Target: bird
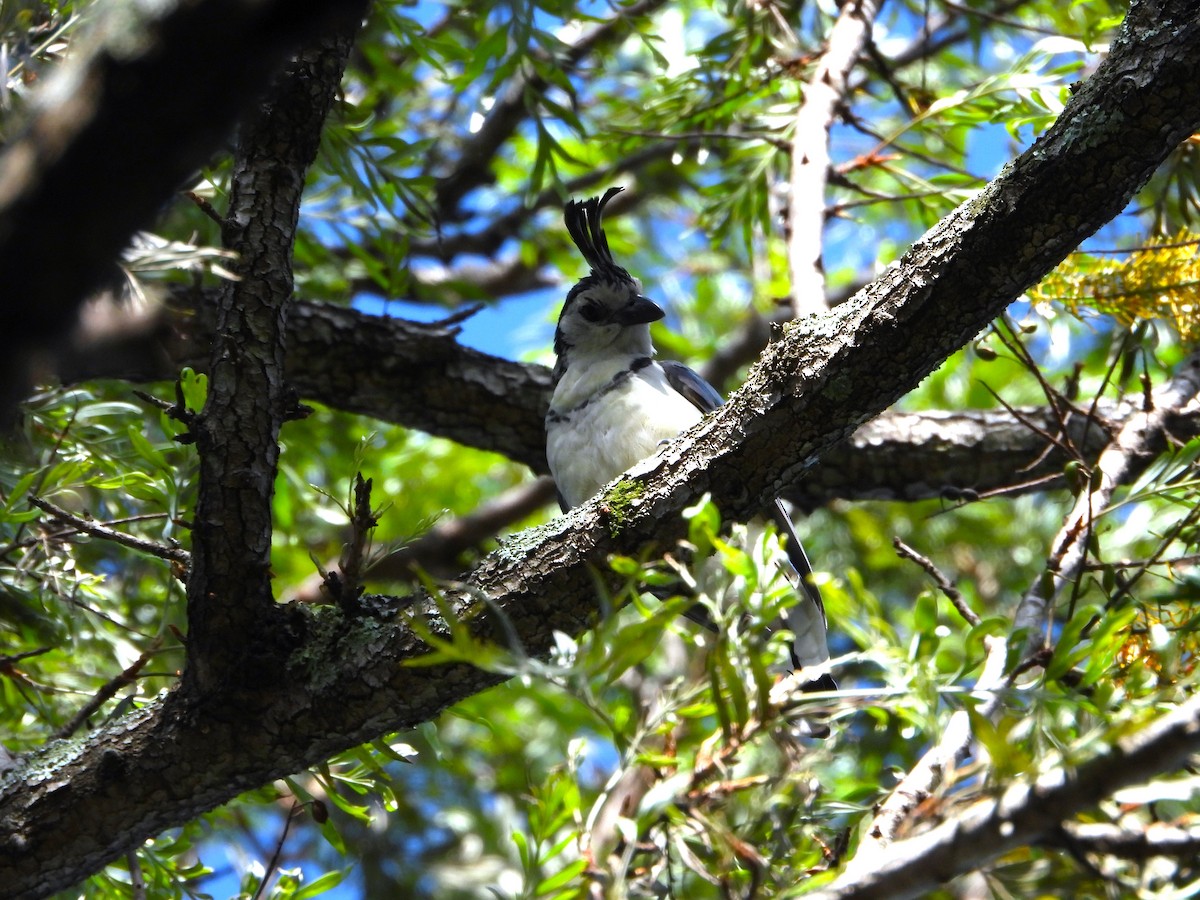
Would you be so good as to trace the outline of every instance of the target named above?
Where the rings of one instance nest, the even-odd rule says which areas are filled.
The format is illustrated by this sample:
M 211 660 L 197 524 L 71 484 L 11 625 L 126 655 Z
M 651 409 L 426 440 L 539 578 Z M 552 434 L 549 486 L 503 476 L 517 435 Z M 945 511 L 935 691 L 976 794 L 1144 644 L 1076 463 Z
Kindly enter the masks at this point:
M 545 419 L 547 458 L 563 512 L 588 500 L 624 471 L 656 452 L 658 448 L 724 404 L 720 393 L 697 373 L 680 362 L 656 360 L 649 325 L 665 316 L 663 308 L 643 294 L 641 283 L 614 261 L 602 223 L 605 207 L 623 188 L 611 187 L 600 197 L 566 202 L 564 214 L 566 229 L 591 271 L 569 289 L 558 319 L 553 345 L 556 361 L 552 371 L 552 395 Z M 801 597 L 788 611 L 785 624 L 793 636 L 790 653 L 792 668 L 806 678 L 806 670 L 817 672 L 801 686 L 807 691 L 836 689 L 836 683 L 825 669 L 829 661 L 826 618 L 822 597 L 812 579 L 812 567 L 783 504 L 777 497 L 764 512 L 785 539 L 785 552 Z

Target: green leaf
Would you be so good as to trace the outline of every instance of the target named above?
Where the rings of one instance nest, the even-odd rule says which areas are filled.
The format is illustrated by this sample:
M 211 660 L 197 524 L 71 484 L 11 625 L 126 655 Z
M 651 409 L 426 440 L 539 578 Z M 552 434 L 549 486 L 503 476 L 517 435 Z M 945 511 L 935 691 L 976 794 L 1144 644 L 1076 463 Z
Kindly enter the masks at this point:
M 302 887 L 291 895 L 292 900 L 305 900 L 309 898 L 318 896 L 341 884 L 349 872 L 349 868 L 340 870 L 332 870 L 323 874 L 310 883 Z
M 567 864 L 557 873 L 542 880 L 536 887 L 535 892 L 536 896 L 544 896 L 552 893 L 565 886 L 580 877 L 587 868 L 587 860 L 581 858 Z

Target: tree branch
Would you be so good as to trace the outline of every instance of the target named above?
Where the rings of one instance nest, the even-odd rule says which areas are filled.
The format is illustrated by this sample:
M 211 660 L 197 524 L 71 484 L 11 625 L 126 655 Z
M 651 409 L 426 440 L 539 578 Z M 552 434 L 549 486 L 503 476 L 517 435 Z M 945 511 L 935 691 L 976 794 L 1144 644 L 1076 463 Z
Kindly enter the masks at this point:
M 304 399 L 432 433 L 462 443 L 503 454 L 541 474 L 546 472 L 543 419 L 549 396 L 550 369 L 539 365 L 517 363 L 460 346 L 455 339 L 459 329 L 367 314 L 329 304 L 297 302 L 289 309 L 286 378 Z M 861 427 L 850 439 L 824 453 L 819 464 L 788 489 L 788 499 L 809 510 L 835 499 L 915 500 L 1003 492 L 1007 495 L 1062 487 L 1062 468 L 1070 459 L 1059 451 L 1048 453 L 1039 432 L 1055 434 L 1059 418 L 1050 408 L 1020 408 L 1021 422 L 1003 409 L 884 414 Z M 174 379 L 183 364 L 207 372 L 207 350 L 215 334 L 214 293 L 188 290 L 173 294 L 169 322 L 145 327 L 145 334 L 174 333 L 165 352 L 156 338 L 139 339 L 136 350 L 124 340 L 100 343 L 71 357 L 72 368 L 60 372 L 65 381 L 111 376 L 153 381 Z M 1093 419 L 1071 415 L 1063 443 L 1079 448 L 1090 463 L 1106 446 L 1110 427 L 1119 427 L 1130 410 L 1101 402 Z M 1170 432 L 1187 438 L 1200 431 L 1200 416 L 1190 412 L 1169 419 Z M 1139 468 L 1164 447 L 1160 441 L 1136 462 Z
M 1193 860 L 1200 859 L 1200 825 L 1179 827 L 1163 823 L 1151 823 L 1140 829 L 1131 829 L 1105 823 L 1064 822 L 1063 830 L 1077 849 L 1088 852 L 1141 860 L 1159 856 L 1181 857 Z
M 1075 582 L 1086 561 L 1095 522 L 1108 506 L 1116 488 L 1126 480 L 1134 460 L 1144 456 L 1148 446 L 1161 440 L 1169 416 L 1191 403 L 1200 392 L 1200 354 L 1194 354 L 1183 362 L 1170 382 L 1152 395 L 1152 408 L 1134 412 L 1101 455 L 1054 540 L 1045 571 L 1032 585 L 1021 600 L 1014 621 L 1014 629 L 1026 631 L 1024 656 L 1030 656 L 1049 644 L 1053 602 L 1066 586 Z
M 190 554 L 182 548 L 163 545 L 131 535 L 90 519 L 77 516 L 39 497 L 31 496 L 28 501 L 34 506 L 46 512 L 59 521 L 69 525 L 75 530 L 165 560 L 178 563 L 185 567 L 190 562 Z
M 1131 736 L 1115 743 L 1108 752 L 1097 755 L 1073 772 L 1060 767 L 1041 775 L 1033 784 L 1011 784 L 1000 797 L 981 801 L 926 833 L 894 843 L 882 855 L 872 859 L 872 868 L 847 872 L 828 887 L 807 895 L 815 900 L 899 900 L 917 896 L 1016 847 L 1032 843 L 1058 827 L 1059 823 L 1125 786 L 1143 781 L 1176 768 L 1200 748 L 1200 697 L 1193 697 Z
M 827 310 L 822 252 L 825 208 L 826 175 L 830 166 L 829 133 L 848 88 L 850 74 L 870 36 L 872 24 L 882 0 L 851 0 L 842 6 L 828 37 L 827 46 L 805 88 L 804 99 L 793 125 L 789 211 L 788 259 L 791 270 L 793 313 L 795 317 Z
M 238 254 L 234 269 L 238 279 L 226 282 L 217 304 L 206 405 L 190 427 L 200 456 L 198 500 L 193 523 L 192 567 L 188 583 L 188 641 L 183 686 L 197 698 L 231 689 L 256 694 L 280 675 L 260 646 L 262 638 L 288 639 L 274 623 L 278 614 L 271 583 L 272 500 L 277 469 L 279 431 L 285 419 L 296 416 L 297 399 L 284 380 L 284 338 L 292 285 L 291 255 L 305 174 L 316 155 L 322 128 L 332 103 L 361 18 L 351 14 L 315 49 L 302 50 L 275 82 L 258 114 L 244 125 L 234 163 L 230 205 L 224 237 L 227 248 Z

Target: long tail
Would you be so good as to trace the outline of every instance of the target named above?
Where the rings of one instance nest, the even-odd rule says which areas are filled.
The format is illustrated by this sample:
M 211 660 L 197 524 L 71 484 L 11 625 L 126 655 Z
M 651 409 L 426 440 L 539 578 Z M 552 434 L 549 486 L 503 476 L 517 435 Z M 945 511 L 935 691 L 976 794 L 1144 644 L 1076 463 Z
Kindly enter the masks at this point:
M 787 613 L 786 626 L 794 636 L 790 650 L 794 668 L 802 671 L 806 668 L 823 666 L 830 658 L 827 640 L 827 623 L 823 600 L 813 578 L 813 569 L 782 502 L 776 499 L 771 510 L 771 516 L 781 534 L 785 536 L 787 556 L 797 575 L 802 597 Z M 822 673 L 806 685 L 806 690 L 836 690 L 836 683 L 828 673 Z

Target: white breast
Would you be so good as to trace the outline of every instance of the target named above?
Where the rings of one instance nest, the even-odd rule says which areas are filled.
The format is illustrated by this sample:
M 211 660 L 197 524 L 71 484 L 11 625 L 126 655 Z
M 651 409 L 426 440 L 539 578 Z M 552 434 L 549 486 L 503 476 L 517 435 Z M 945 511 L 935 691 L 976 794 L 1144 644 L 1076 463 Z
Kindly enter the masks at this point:
M 568 383 L 566 376 L 556 390 L 551 402 L 551 409 L 567 411 L 567 420 L 547 423 L 547 456 L 559 492 L 568 506 L 575 506 L 593 496 L 599 489 L 638 462 L 654 453 L 662 441 L 675 437 L 702 417 L 701 412 L 670 386 L 661 368 L 655 363 L 637 372 L 613 389 L 582 403 L 579 379 Z M 566 397 L 576 402 L 570 404 L 563 402 Z

